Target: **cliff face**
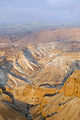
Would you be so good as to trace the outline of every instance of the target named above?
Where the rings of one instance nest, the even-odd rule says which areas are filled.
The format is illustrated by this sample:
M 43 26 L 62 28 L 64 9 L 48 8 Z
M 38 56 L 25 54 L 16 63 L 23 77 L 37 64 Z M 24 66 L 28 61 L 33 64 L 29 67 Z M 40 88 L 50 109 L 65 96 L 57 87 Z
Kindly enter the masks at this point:
M 0 53 L 0 100 L 1 108 L 4 112 L 6 108 L 10 114 L 9 119 L 13 118 L 13 116 L 12 112 L 16 111 L 15 112 L 15 119 L 24 119 L 22 120 L 28 119 L 39 120 L 43 119 L 50 120 L 70 120 L 75 120 L 75 119 L 79 120 L 80 118 L 79 112 L 80 96 L 80 90 L 79 86 L 80 82 L 79 83 L 80 69 L 80 54 L 79 47 L 80 49 L 80 44 L 75 41 L 75 44 L 74 42 L 67 44 L 67 42 L 60 42 L 56 41 L 58 42 L 41 43 L 37 43 L 33 44 L 29 43 L 24 46 L 19 46 L 19 49 L 16 45 L 14 46 L 6 46 L 1 48 Z M 6 113 L 1 111 L 0 113 L 1 117 L 2 120 L 6 119 L 9 117 L 5 114 Z M 51 35 L 51 34 L 56 32 L 52 31 L 51 33 L 46 33 Z M 5 116 L 3 119 L 3 112 Z M 62 32 L 64 30 L 61 30 L 61 34 Z M 23 117 L 26 116 L 26 118 Z M 14 110 L 16 109 L 17 111 Z
M 63 88 L 60 90 L 60 93 L 64 93 L 65 96 L 70 96 L 74 95 L 75 96 L 80 97 L 80 71 L 79 70 L 75 70 L 74 72 L 68 79 L 64 84 Z

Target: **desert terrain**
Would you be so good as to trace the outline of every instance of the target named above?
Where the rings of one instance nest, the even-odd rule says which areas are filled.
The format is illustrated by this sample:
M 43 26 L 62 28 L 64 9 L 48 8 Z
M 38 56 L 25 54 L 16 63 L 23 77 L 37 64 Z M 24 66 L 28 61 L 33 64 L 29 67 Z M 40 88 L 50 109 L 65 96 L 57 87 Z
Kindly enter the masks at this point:
M 80 107 L 79 109 L 80 101 L 80 28 L 78 27 L 71 27 L 69 28 L 54 28 L 35 30 L 35 32 L 31 31 L 25 32 L 25 34 L 14 33 L 6 34 L 2 32 L 0 35 L 0 107 L 0 120 L 80 120 Z

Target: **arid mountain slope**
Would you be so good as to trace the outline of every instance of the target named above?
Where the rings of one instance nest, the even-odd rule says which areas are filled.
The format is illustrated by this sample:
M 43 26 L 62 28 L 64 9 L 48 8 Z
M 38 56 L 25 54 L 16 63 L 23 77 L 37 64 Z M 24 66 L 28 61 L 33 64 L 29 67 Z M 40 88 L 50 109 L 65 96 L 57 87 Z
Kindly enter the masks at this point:
M 21 119 L 26 120 L 24 119 L 33 120 L 64 120 L 75 120 L 75 119 L 79 120 L 80 118 L 79 112 L 80 96 L 79 88 L 80 64 L 80 46 L 79 39 L 74 40 L 72 39 L 76 36 L 79 38 L 79 28 L 75 28 L 75 29 L 70 28 L 69 30 L 67 29 L 46 30 L 46 31 L 38 33 L 35 37 L 35 39 L 39 40 L 40 39 L 41 41 L 37 43 L 28 43 L 24 45 L 21 45 L 17 42 L 13 45 L 8 46 L 4 44 L 1 45 L 0 50 L 0 99 L 1 109 L 8 109 L 10 119 L 6 117 L 9 117 L 4 113 L 5 117 L 3 119 L 3 113 L 0 113 L 1 118 L 2 120 L 6 119 L 10 120 L 12 115 L 13 118 L 13 114 L 11 114 L 11 111 L 15 112 L 15 120 L 17 119 Z M 49 40 L 54 40 L 54 42 L 48 42 L 47 42 L 49 38 Z M 64 38 L 60 37 L 61 34 L 63 34 Z M 66 35 L 68 30 L 69 34 L 70 33 L 68 36 Z M 72 35 L 75 31 L 77 34 Z M 46 43 L 42 43 L 45 39 Z M 31 40 L 34 39 L 32 36 Z M 66 34 L 63 33 L 64 30 Z M 56 35 L 57 32 L 59 36 Z

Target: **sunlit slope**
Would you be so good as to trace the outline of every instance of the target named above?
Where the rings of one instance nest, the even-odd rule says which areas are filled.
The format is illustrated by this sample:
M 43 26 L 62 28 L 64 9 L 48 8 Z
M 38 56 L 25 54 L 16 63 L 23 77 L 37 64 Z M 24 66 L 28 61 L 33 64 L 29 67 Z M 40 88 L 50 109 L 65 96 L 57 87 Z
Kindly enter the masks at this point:
M 0 101 L 2 101 L 4 105 L 6 104 L 11 107 L 11 109 L 15 108 L 21 115 L 22 117 L 26 115 L 26 118 L 30 119 L 31 116 L 33 120 L 39 120 L 43 119 L 52 120 L 60 120 L 58 119 L 64 120 L 68 120 L 70 117 L 70 120 L 80 119 L 79 112 L 79 106 L 78 108 L 80 101 L 79 82 L 80 64 L 80 60 L 79 43 L 77 47 L 74 47 L 78 44 L 76 43 L 71 43 L 68 45 L 63 43 L 53 42 L 49 43 L 27 44 L 26 43 L 24 47 L 22 46 L 21 45 L 18 49 L 16 46 L 13 46 L 1 48 L 0 55 L 0 85 L 2 89 L 0 89 L 1 94 L 0 95 Z M 75 106 L 73 105 L 76 104 Z

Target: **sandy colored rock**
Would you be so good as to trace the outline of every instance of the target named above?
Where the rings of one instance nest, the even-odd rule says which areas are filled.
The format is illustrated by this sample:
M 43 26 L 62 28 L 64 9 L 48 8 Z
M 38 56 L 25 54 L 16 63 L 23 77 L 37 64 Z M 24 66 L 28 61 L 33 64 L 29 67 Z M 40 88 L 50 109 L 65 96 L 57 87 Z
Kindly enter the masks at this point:
M 74 71 L 74 72 L 68 79 L 64 84 L 63 88 L 60 90 L 60 93 L 64 93 L 65 96 L 72 96 L 72 95 L 80 97 L 80 71 L 78 70 Z

